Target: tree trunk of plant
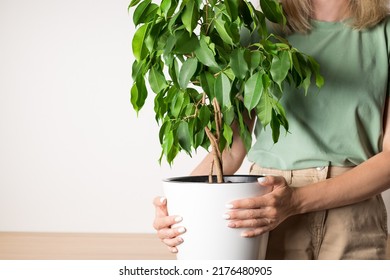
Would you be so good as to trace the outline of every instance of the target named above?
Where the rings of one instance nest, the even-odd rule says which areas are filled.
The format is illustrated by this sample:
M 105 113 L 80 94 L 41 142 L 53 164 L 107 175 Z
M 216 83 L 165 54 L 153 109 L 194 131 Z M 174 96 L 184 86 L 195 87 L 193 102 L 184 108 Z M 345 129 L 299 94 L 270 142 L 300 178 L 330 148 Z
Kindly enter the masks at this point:
M 214 145 L 212 145 L 213 160 L 212 165 L 213 165 L 211 171 L 215 168 L 216 171 L 217 183 L 223 183 L 223 171 L 222 158 L 217 154 L 219 153 L 217 148 L 214 147 Z M 210 183 L 214 182 L 212 180 L 212 175 L 214 174 L 210 174 L 209 181 Z
M 223 169 L 222 154 L 219 147 L 220 135 L 220 130 L 222 123 L 222 116 L 218 102 L 215 97 L 212 102 L 214 109 L 214 114 L 216 126 L 215 136 L 208 127 L 205 127 L 206 134 L 210 141 L 212 149 L 213 157 L 212 165 L 210 170 L 209 179 L 209 183 L 213 183 L 213 171 L 215 167 L 215 170 L 217 179 L 217 183 L 223 183 Z

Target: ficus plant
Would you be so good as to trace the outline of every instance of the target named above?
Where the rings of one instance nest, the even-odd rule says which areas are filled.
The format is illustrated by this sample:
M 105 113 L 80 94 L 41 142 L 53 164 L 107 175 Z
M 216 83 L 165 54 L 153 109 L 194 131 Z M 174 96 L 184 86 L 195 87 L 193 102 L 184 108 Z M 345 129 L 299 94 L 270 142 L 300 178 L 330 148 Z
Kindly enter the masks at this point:
M 129 8 L 135 8 L 132 19 L 136 28 L 132 41 L 133 54 L 135 58 L 132 68 L 131 104 L 137 113 L 142 108 L 149 93 L 148 87 L 154 94 L 154 105 L 155 117 L 160 126 L 159 137 L 162 149 L 160 161 L 164 156 L 170 165 L 182 149 L 190 155 L 200 147 L 213 151 L 214 158 L 209 177 L 211 182 L 215 172 L 218 183 L 223 181 L 222 151 L 232 145 L 233 134 L 232 123 L 236 125 L 247 150 L 252 146 L 251 134 L 244 120 L 246 116 L 256 116 L 264 128 L 270 127 L 274 143 L 278 141 L 282 126 L 287 133 L 289 129 L 287 117 L 284 109 L 280 102 L 285 84 L 302 89 L 303 94 L 307 94 L 310 84 L 314 82 L 319 89 L 324 82 L 319 70 L 319 65 L 314 59 L 293 47 L 286 39 L 269 32 L 268 25 L 272 23 L 282 28 L 287 24 L 280 2 L 273 0 L 260 0 L 260 10 L 247 0 L 162 0 L 159 5 L 149 0 L 131 0 Z M 257 40 L 247 40 L 255 36 Z

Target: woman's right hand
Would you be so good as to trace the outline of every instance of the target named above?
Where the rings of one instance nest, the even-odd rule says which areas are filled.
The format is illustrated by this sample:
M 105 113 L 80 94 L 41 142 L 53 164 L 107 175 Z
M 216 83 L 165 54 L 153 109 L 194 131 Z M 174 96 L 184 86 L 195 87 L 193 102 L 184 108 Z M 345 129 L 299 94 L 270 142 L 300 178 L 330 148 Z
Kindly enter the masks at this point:
M 183 238 L 179 236 L 187 230 L 183 227 L 178 227 L 172 228 L 172 224 L 173 225 L 182 221 L 182 217 L 178 216 L 169 216 L 167 209 L 167 201 L 165 197 L 156 197 L 153 201 L 156 211 L 155 218 L 153 223 L 153 227 L 157 230 L 157 234 L 160 239 L 169 249 L 173 253 L 178 253 L 177 246 L 183 242 Z

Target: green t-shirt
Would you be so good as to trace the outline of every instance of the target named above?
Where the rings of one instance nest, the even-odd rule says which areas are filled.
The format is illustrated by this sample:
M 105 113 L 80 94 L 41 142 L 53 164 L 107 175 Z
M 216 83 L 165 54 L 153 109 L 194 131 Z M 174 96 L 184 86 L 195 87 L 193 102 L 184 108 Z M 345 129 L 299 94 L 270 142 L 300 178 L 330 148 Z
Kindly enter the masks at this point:
M 263 128 L 258 121 L 255 129 L 256 141 L 248 154 L 248 159 L 263 167 L 287 170 L 331 165 L 336 166 L 353 166 L 361 163 L 381 151 L 383 135 L 383 115 L 385 102 L 389 89 L 390 20 L 386 20 L 374 28 L 362 31 L 358 31 L 341 22 L 326 22 L 314 21 L 312 31 L 308 34 L 293 34 L 287 37 L 293 46 L 303 52 L 312 56 L 319 62 L 325 81 L 324 86 L 319 90 L 313 86 L 306 97 L 303 92 L 288 92 L 295 90 L 286 88 L 281 102 L 285 107 L 290 126 L 288 134 L 281 133 L 279 142 L 273 144 L 270 127 Z

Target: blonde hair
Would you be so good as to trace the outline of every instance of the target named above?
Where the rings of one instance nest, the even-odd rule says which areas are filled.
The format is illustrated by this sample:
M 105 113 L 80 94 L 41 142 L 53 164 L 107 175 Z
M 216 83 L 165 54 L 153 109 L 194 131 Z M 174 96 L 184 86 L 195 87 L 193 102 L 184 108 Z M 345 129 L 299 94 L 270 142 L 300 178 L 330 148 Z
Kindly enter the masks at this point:
M 360 30 L 369 28 L 374 26 L 383 20 L 389 13 L 389 0 L 349 0 L 349 8 L 352 20 L 351 25 L 352 27 Z M 282 5 L 288 21 L 288 27 L 291 32 L 296 32 L 307 33 L 311 28 L 311 20 L 313 11 L 312 8 L 312 0 L 281 0 Z

